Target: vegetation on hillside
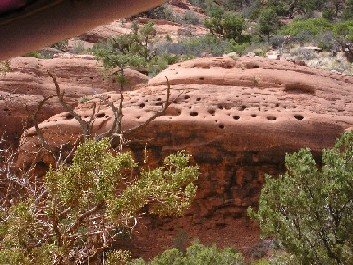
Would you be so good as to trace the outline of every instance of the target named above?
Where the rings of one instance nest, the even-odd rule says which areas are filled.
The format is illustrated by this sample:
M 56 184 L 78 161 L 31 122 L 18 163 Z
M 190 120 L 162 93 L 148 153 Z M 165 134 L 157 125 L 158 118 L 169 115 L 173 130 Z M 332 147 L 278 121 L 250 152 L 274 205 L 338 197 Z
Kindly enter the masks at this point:
M 120 237 L 124 237 L 125 230 L 136 226 L 138 217 L 147 212 L 160 216 L 180 216 L 190 204 L 195 195 L 196 187 L 193 183 L 198 178 L 198 167 L 189 166 L 190 156 L 183 153 L 178 153 L 165 158 L 163 166 L 155 169 L 143 170 L 137 175 L 136 170 L 137 165 L 134 161 L 131 153 L 115 153 L 110 148 L 109 139 L 104 139 L 98 142 L 94 140 L 88 140 L 78 147 L 71 163 L 62 165 L 57 168 L 50 168 L 43 180 L 35 179 L 26 179 L 22 176 L 11 176 L 12 181 L 18 180 L 17 184 L 19 194 L 8 202 L 5 198 L 1 198 L 0 216 L 0 264 L 16 265 L 21 264 L 85 264 L 90 261 L 100 265 L 106 254 L 113 250 L 113 246 Z M 21 185 L 21 180 L 27 182 Z
M 152 260 L 146 263 L 143 259 L 134 260 L 127 263 L 129 265 L 190 265 L 240 265 L 244 264 L 244 259 L 242 255 L 234 250 L 230 248 L 220 249 L 215 246 L 208 247 L 203 245 L 196 241 L 192 245 L 187 248 L 185 252 L 179 251 L 181 250 L 175 248 L 167 250 L 160 255 L 156 257 Z
M 189 0 L 192 4 L 201 8 L 205 18 L 190 10 L 182 16 L 174 15 L 166 4 L 139 15 L 151 18 L 166 19 L 186 25 L 202 25 L 210 31 L 208 35 L 183 37 L 177 40 L 157 38 L 154 24 L 150 22 L 143 26 L 133 23 L 131 33 L 121 35 L 96 45 L 92 51 L 107 69 L 117 69 L 115 76 L 120 86 L 120 106 L 110 105 L 115 115 L 115 125 L 109 139 L 104 138 L 99 141 L 88 140 L 93 135 L 85 134 L 86 139 L 77 149 L 73 158 L 48 171 L 42 180 L 27 179 L 22 175 L 5 175 L 8 180 L 15 181 L 17 197 L 10 200 L 8 193 L 0 203 L 0 264 L 66 264 L 96 262 L 108 264 L 152 265 L 247 264 L 242 255 L 229 248 L 208 247 L 196 242 L 186 249 L 169 249 L 148 262 L 141 259 L 132 260 L 128 252 L 113 248 L 118 239 L 135 226 L 138 217 L 147 212 L 162 216 L 183 214 L 195 196 L 196 188 L 194 182 L 198 176 L 198 168 L 190 165 L 190 156 L 182 152 L 167 157 L 162 167 L 147 170 L 139 169 L 131 154 L 118 151 L 111 146 L 114 138 L 124 139 L 121 126 L 123 95 L 126 68 L 130 67 L 150 75 L 155 75 L 170 65 L 188 58 L 204 56 L 218 56 L 233 52 L 243 54 L 257 49 L 256 54 L 264 55 L 268 49 L 294 46 L 315 45 L 326 51 L 346 51 L 347 42 L 353 42 L 353 0 L 279 0 L 257 1 L 241 0 Z M 353 133 L 346 133 L 337 142 L 335 147 L 323 151 L 322 160 L 318 165 L 308 148 L 286 156 L 287 173 L 278 177 L 268 176 L 260 198 L 258 211 L 249 210 L 251 216 L 259 222 L 264 237 L 279 243 L 274 255 L 258 260 L 253 264 L 353 264 L 352 216 L 353 212 Z M 80 120 L 74 110 L 69 109 L 69 113 L 91 133 L 95 108 L 90 121 Z M 66 50 L 68 42 L 64 41 L 52 45 L 55 49 Z M 9 62 L 0 63 L 0 74 L 9 72 Z M 170 87 L 168 82 L 167 100 L 162 109 L 168 108 Z M 35 52 L 27 55 L 44 58 L 41 53 Z M 58 97 L 61 101 L 65 97 L 58 87 Z M 312 54 L 302 54 L 300 58 L 309 59 Z M 37 127 L 38 137 L 43 137 Z

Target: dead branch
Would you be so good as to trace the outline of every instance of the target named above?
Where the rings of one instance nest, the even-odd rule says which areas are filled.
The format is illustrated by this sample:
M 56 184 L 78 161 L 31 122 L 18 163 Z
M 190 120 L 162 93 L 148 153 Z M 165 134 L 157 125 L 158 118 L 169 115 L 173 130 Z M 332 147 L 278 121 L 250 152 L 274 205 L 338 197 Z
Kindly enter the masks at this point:
M 86 121 L 76 112 L 75 111 L 73 107 L 66 102 L 64 97 L 65 93 L 64 91 L 62 92 L 60 87 L 57 81 L 55 76 L 49 71 L 48 70 L 48 74 L 52 79 L 55 85 L 56 91 L 56 96 L 58 97 L 59 101 L 62 106 L 68 113 L 72 115 L 79 124 L 83 132 L 83 136 L 85 140 L 91 138 L 92 136 L 92 132 L 91 134 L 95 113 L 96 115 L 96 105 L 94 102 L 93 112 L 90 119 Z
M 146 127 L 147 126 L 154 120 L 159 117 L 165 115 L 167 109 L 172 103 L 170 100 L 171 90 L 171 86 L 168 78 L 166 77 L 165 77 L 167 81 L 167 94 L 166 99 L 161 111 L 155 113 L 154 115 L 147 119 L 144 123 L 137 126 L 133 128 L 127 130 L 123 132 L 124 134 L 131 133 L 137 130 L 139 130 Z
M 41 110 L 46 102 L 55 97 L 54 95 L 50 95 L 52 96 L 44 97 L 43 96 L 43 100 L 38 104 L 37 108 L 32 117 L 32 120 L 34 124 L 34 127 L 36 131 L 38 138 L 44 148 L 51 153 L 54 153 L 55 150 L 49 145 L 44 136 L 42 132 L 39 127 L 38 120 L 38 115 Z

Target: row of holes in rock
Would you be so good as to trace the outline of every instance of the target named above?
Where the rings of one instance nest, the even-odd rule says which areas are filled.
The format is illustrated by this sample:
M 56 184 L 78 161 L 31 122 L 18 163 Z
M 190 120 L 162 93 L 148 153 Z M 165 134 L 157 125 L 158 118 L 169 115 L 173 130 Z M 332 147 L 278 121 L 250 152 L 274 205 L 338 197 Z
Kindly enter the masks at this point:
M 304 118 L 304 116 L 300 115 L 294 115 L 294 118 L 298 120 L 303 120 Z M 199 113 L 194 111 L 192 112 L 190 112 L 190 116 L 195 117 L 199 115 Z M 270 120 L 277 120 L 277 117 L 273 116 L 267 116 L 267 119 Z M 239 116 L 233 116 L 233 119 L 238 120 L 242 117 Z M 212 110 L 207 111 L 213 116 L 214 116 L 215 112 Z M 257 117 L 257 115 L 255 114 L 251 114 L 251 117 Z M 228 114 L 229 116 L 231 115 L 229 114 Z
M 303 120 L 304 118 L 303 116 L 299 115 L 295 115 L 294 117 L 298 120 Z M 270 120 L 277 120 L 277 117 L 273 116 L 267 116 L 267 119 Z M 239 116 L 233 116 L 233 119 L 236 120 L 240 120 L 241 117 Z M 222 124 L 221 124 L 218 126 L 220 129 L 224 129 L 226 127 Z

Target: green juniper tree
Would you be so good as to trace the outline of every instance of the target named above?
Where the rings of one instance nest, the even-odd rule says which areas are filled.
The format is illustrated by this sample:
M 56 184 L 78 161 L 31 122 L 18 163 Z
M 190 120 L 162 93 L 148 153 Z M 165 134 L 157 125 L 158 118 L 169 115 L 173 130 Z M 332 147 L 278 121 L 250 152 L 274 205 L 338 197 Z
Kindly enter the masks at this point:
M 26 182 L 20 187 L 25 188 L 21 197 L 15 198 L 6 206 L 3 202 L 0 211 L 0 264 L 19 265 L 36 264 L 40 265 L 51 264 L 81 264 L 89 262 L 103 263 L 103 254 L 111 249 L 115 241 L 124 227 L 134 227 L 139 216 L 147 211 L 153 214 L 161 216 L 180 216 L 188 206 L 195 195 L 196 187 L 193 183 L 198 178 L 198 168 L 190 165 L 190 156 L 183 153 L 171 155 L 166 158 L 162 167 L 151 170 L 142 170 L 138 176 L 134 170 L 137 166 L 130 153 L 113 153 L 108 139 L 104 139 L 100 141 L 88 140 L 78 147 L 71 164 L 62 165 L 56 169 L 52 168 L 48 171 L 43 180 L 35 183 Z
M 243 30 L 245 25 L 245 21 L 243 17 L 239 14 L 233 11 L 226 11 L 222 8 L 214 5 L 210 11 L 210 18 L 206 19 L 204 23 L 206 27 L 210 30 L 211 34 L 215 35 L 219 35 L 225 38 L 232 39 L 239 41 L 241 40 Z
M 269 236 L 278 239 L 286 251 L 294 255 L 300 264 L 353 264 L 353 138 L 353 132 L 342 135 L 333 148 L 324 150 L 322 156 L 322 166 L 317 165 L 309 149 L 303 149 L 296 153 L 286 156 L 286 173 L 276 178 L 267 176 L 265 185 L 261 193 L 258 212 L 250 211 L 251 216 L 258 220 L 260 225 L 263 236 Z
M 269 41 L 271 34 L 275 32 L 279 27 L 279 20 L 277 14 L 275 10 L 271 8 L 267 8 L 262 10 L 259 16 L 259 22 L 258 20 L 259 26 L 259 30 L 260 34 L 267 36 L 267 40 Z

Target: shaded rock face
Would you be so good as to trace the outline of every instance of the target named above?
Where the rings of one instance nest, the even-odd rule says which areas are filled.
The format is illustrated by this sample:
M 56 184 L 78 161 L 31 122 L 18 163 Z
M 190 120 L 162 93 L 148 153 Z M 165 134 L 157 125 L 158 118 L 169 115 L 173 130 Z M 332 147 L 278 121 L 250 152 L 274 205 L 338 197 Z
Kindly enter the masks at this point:
M 134 153 L 138 162 L 143 164 L 146 148 L 149 165 L 160 164 L 165 156 L 179 150 L 185 150 L 193 155 L 194 161 L 200 166 L 201 174 L 198 184 L 197 197 L 187 215 L 178 219 L 165 220 L 146 219 L 147 225 L 152 233 L 141 233 L 141 243 L 153 240 L 157 246 L 166 246 L 181 227 L 194 236 L 205 237 L 205 230 L 215 243 L 233 245 L 240 247 L 249 246 L 258 240 L 258 230 L 248 222 L 238 221 L 246 218 L 246 209 L 257 204 L 260 190 L 264 182 L 265 173 L 275 175 L 284 171 L 284 161 L 285 153 L 295 151 L 303 147 L 310 147 L 318 159 L 322 149 L 331 146 L 340 134 L 353 125 L 353 78 L 296 65 L 292 63 L 280 61 L 271 61 L 261 58 L 241 58 L 234 60 L 228 57 L 198 59 L 174 65 L 149 81 L 148 85 L 138 90 L 127 92 L 125 96 L 123 125 L 128 128 L 138 125 L 160 109 L 166 95 L 165 75 L 172 85 L 172 104 L 165 115 L 152 122 L 146 129 L 137 131 L 127 136 L 131 140 L 129 147 Z M 68 118 L 62 113 L 50 118 L 40 125 L 49 141 L 58 145 L 67 141 L 80 131 L 76 121 Z M 31 153 L 38 148 L 38 141 L 32 129 L 22 136 L 20 163 L 33 159 Z M 95 123 L 95 133 L 100 134 L 108 130 L 112 123 L 112 113 L 107 105 L 101 104 Z M 90 111 L 91 102 L 79 105 L 77 111 L 86 117 Z M 105 97 L 117 103 L 118 94 L 106 93 Z M 167 230 L 167 235 L 162 236 Z
M 11 60 L 11 71 L 4 76 L 0 76 L 0 115 L 1 119 L 0 128 L 0 136 L 4 133 L 9 137 L 11 142 L 17 142 L 24 129 L 31 125 L 29 117 L 36 109 L 38 104 L 43 98 L 43 96 L 49 96 L 55 94 L 55 88 L 52 80 L 48 75 L 47 70 L 56 76 L 60 85 L 66 96 L 68 103 L 75 105 L 81 100 L 85 101 L 87 96 L 103 93 L 109 91 L 115 90 L 117 86 L 112 79 L 104 79 L 104 73 L 103 69 L 94 58 L 75 58 L 67 59 L 59 58 L 48 60 L 43 60 L 34 58 L 20 57 Z M 55 99 L 46 104 L 38 118 L 40 122 L 54 115 L 63 111 L 62 107 Z M 125 89 L 132 89 L 137 85 L 148 81 L 147 77 L 133 70 L 127 70 L 126 73 L 130 85 Z

